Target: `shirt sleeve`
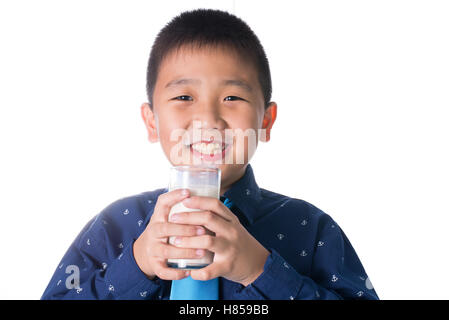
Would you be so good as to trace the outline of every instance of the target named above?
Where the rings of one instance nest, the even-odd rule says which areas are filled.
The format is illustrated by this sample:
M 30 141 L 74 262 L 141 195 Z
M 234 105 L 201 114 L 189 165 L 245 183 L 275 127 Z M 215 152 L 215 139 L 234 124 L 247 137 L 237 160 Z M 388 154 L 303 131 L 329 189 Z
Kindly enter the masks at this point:
M 265 264 L 263 273 L 251 284 L 242 288 L 239 294 L 241 299 L 257 300 L 261 299 L 278 300 L 320 300 L 360 299 L 375 300 L 379 299 L 354 250 L 346 236 L 333 220 L 326 215 L 326 220 L 317 236 L 314 254 L 312 260 L 311 271 L 309 275 L 301 274 L 274 249 L 270 248 L 270 254 Z
M 104 226 L 108 223 L 104 216 L 99 215 L 87 224 L 72 244 L 61 261 L 41 298 L 42 300 L 59 299 L 154 299 L 162 294 L 163 287 L 159 278 L 150 280 L 139 268 L 134 258 L 133 251 L 134 238 L 127 243 L 121 243 L 117 246 L 113 236 Z

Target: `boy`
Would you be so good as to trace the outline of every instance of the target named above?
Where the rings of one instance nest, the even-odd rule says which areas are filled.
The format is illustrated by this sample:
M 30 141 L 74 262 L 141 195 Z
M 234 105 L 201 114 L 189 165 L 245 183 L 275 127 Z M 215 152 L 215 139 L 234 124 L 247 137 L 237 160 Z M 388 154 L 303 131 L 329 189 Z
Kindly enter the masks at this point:
M 314 206 L 302 200 L 290 198 L 258 187 L 249 161 L 254 153 L 255 145 L 250 140 L 269 142 L 271 129 L 276 118 L 277 104 L 271 100 L 271 81 L 268 61 L 259 40 L 249 27 L 239 18 L 222 11 L 204 9 L 181 13 L 160 31 L 151 50 L 147 73 L 147 90 L 149 102 L 141 105 L 141 113 L 151 142 L 160 142 L 163 150 L 172 165 L 201 163 L 214 164 L 221 169 L 221 199 L 192 196 L 180 189 L 169 192 L 164 188 L 118 200 L 107 207 L 86 225 L 63 258 L 41 299 L 169 299 L 172 281 L 189 277 L 202 281 L 219 278 L 219 299 L 378 299 L 375 292 L 354 250 L 343 232 L 329 216 Z M 166 260 L 176 258 L 197 258 L 203 256 L 207 250 L 214 252 L 213 263 L 204 268 L 188 271 L 167 267 Z M 168 221 L 170 207 L 181 201 L 187 206 L 201 211 L 180 213 Z M 229 139 L 228 131 L 253 133 L 252 137 L 235 134 Z M 172 136 L 180 129 L 183 133 L 181 141 Z M 167 237 L 176 237 L 174 244 L 167 243 Z M 229 199 L 233 205 L 228 208 L 222 201 Z M 201 129 L 201 135 L 195 134 L 195 129 Z M 179 159 L 179 150 L 184 155 Z

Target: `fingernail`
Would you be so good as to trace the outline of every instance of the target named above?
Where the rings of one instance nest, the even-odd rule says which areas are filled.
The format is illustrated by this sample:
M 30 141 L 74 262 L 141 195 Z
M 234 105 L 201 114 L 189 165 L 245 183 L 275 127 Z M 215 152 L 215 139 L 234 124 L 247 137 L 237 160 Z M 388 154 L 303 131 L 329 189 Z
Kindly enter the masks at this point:
M 180 244 L 182 239 L 180 237 L 176 237 L 174 241 L 175 244 Z
M 184 204 L 189 204 L 191 200 L 191 198 L 187 198 L 182 201 Z
M 205 234 L 205 232 L 204 228 L 200 227 L 197 227 L 196 232 L 197 235 L 201 235 Z
M 178 214 L 174 214 L 170 216 L 169 220 L 173 222 L 178 221 L 180 217 Z
M 187 189 L 183 189 L 181 193 L 183 196 L 188 195 L 189 195 L 189 190 Z
M 196 255 L 198 256 L 202 256 L 204 252 L 205 251 L 201 249 L 197 249 L 199 250 L 196 250 Z

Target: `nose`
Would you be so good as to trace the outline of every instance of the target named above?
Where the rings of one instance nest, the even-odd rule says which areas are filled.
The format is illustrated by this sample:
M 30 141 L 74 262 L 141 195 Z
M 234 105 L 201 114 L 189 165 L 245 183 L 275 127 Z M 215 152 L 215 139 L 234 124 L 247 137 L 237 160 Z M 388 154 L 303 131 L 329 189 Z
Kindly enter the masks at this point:
M 192 124 L 194 120 L 196 123 L 200 123 L 200 129 L 216 129 L 221 131 L 225 129 L 226 125 L 226 121 L 222 118 L 222 114 L 219 107 L 213 103 L 203 103 L 195 112 L 192 118 Z

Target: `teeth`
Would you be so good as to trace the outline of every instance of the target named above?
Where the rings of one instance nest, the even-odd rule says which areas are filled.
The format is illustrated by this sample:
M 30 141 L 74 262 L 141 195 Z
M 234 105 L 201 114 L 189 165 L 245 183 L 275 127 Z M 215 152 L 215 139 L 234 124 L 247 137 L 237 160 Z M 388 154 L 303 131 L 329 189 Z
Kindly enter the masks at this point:
M 192 145 L 192 148 L 197 151 L 204 154 L 216 154 L 221 152 L 222 150 L 222 145 L 218 143 L 197 143 Z

